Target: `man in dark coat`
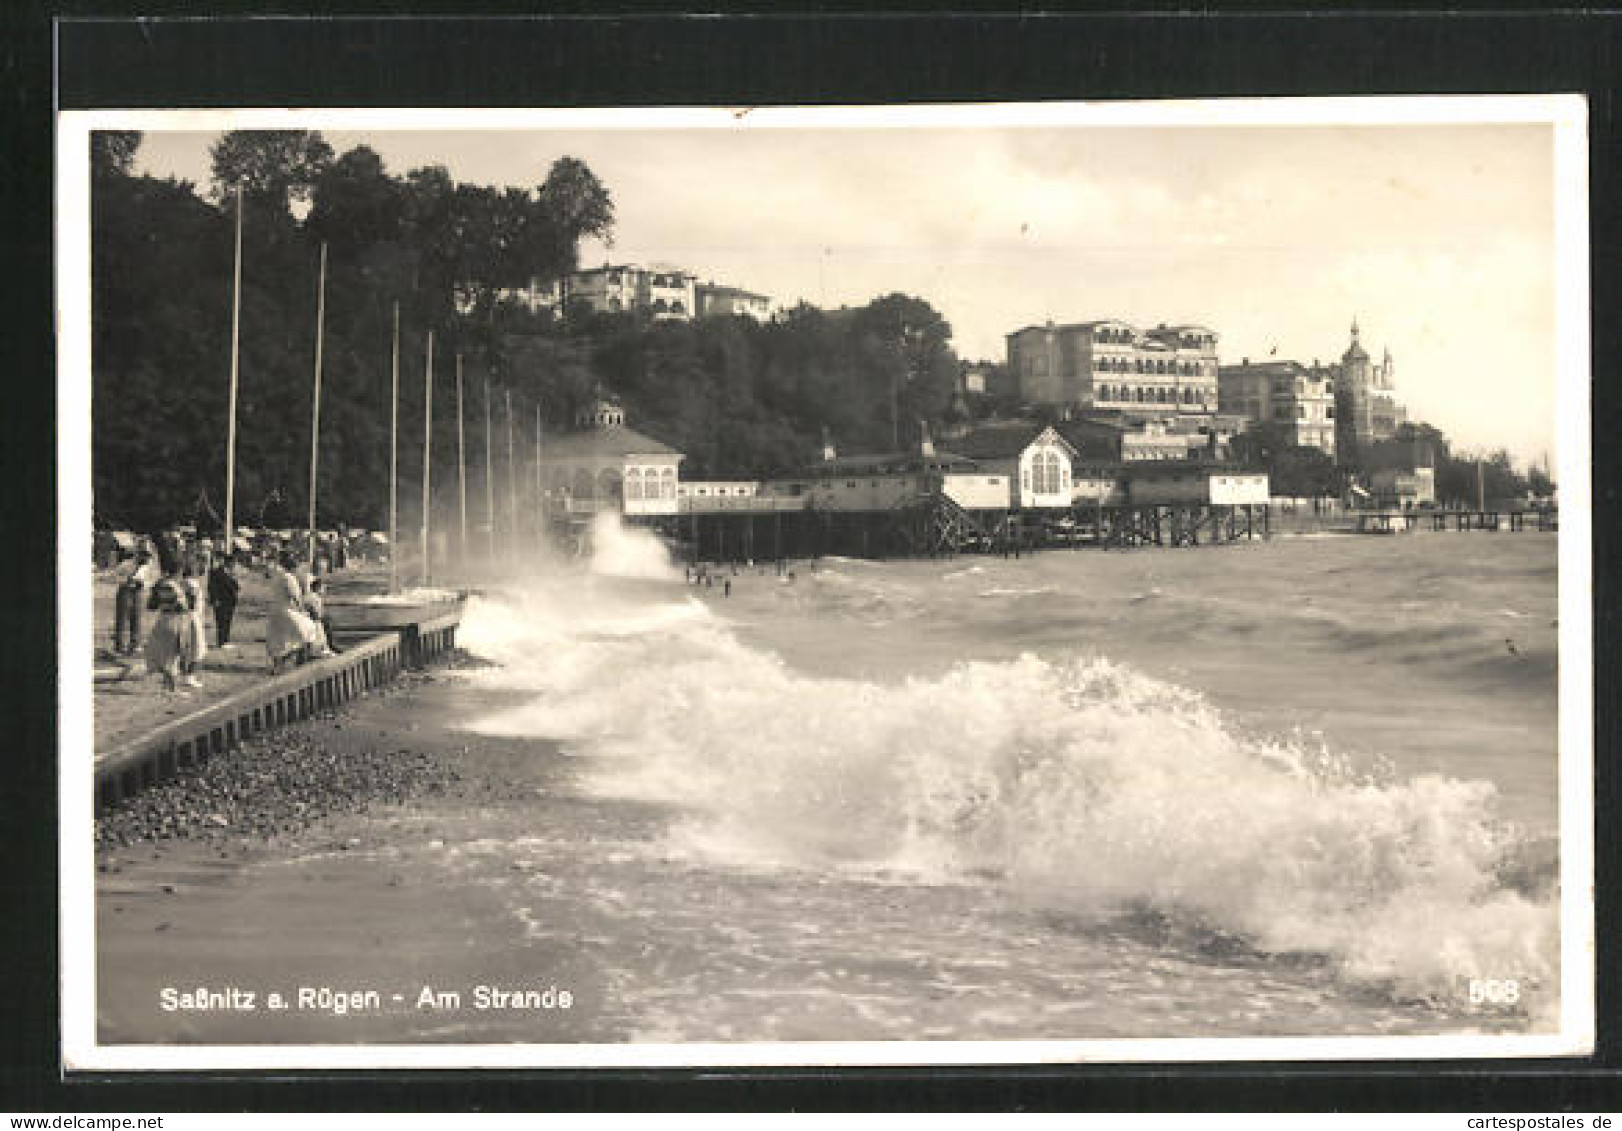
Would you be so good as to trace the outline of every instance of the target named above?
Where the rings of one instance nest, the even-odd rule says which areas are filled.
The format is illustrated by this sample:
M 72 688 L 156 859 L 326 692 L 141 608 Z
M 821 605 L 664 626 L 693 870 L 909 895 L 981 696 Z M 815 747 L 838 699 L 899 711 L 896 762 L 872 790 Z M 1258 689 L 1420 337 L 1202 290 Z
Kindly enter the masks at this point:
M 231 625 L 240 590 L 240 583 L 235 574 L 235 554 L 226 553 L 217 558 L 207 577 L 207 597 L 213 611 L 218 633 L 217 645 L 223 647 L 229 643 Z

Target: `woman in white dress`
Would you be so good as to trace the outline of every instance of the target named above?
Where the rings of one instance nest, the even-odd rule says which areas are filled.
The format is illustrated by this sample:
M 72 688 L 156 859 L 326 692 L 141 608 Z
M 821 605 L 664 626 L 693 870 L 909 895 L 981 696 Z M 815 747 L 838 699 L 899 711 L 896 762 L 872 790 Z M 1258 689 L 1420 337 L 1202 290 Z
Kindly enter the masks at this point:
M 304 591 L 293 571 L 298 561 L 291 553 L 284 553 L 270 571 L 270 606 L 267 612 L 266 645 L 273 673 L 279 672 L 289 659 L 299 658 L 306 649 L 314 656 L 328 655 L 321 626 L 306 614 Z
M 208 546 L 204 543 L 191 552 L 187 560 L 180 582 L 192 620 L 184 635 L 184 652 L 182 668 L 186 683 L 194 688 L 202 685 L 195 672 L 208 650 L 205 627 L 206 581 L 211 564 Z

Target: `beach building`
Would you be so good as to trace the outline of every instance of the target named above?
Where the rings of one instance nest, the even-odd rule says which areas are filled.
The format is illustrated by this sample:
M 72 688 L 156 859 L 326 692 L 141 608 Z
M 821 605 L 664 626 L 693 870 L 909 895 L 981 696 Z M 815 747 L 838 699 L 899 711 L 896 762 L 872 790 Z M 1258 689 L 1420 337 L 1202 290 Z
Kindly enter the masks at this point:
M 1134 464 L 1149 461 L 1212 460 L 1224 455 L 1226 440 L 1231 434 L 1214 428 L 1215 416 L 1201 423 L 1191 420 L 1136 419 L 1125 415 L 1088 415 L 1058 423 L 1055 427 L 1075 448 L 1080 459 L 1096 463 L 1115 464 Z
M 1377 507 L 1391 507 L 1405 509 L 1436 504 L 1435 474 L 1433 467 L 1417 467 L 1409 469 L 1392 467 L 1378 469 L 1369 473 L 1368 482 L 1373 504 Z
M 629 515 L 664 515 L 678 513 L 679 467 L 685 456 L 671 447 L 626 425 L 623 408 L 610 400 L 597 400 L 577 415 L 573 432 L 546 437 L 541 447 L 541 476 L 544 493 L 553 506 L 573 515 L 611 509 Z
M 1383 439 L 1369 443 L 1361 450 L 1360 459 L 1365 476 L 1366 488 L 1373 506 L 1407 508 L 1436 503 L 1434 453 L 1429 444 L 1421 439 Z
M 784 477 L 767 481 L 764 487 L 767 493 L 782 499 L 804 499 L 808 507 L 820 510 L 853 512 L 890 510 L 941 492 L 966 509 L 1008 509 L 1011 489 L 1008 472 L 985 472 L 978 462 L 957 454 L 937 451 L 926 428 L 922 429 L 918 449 L 910 451 L 840 456 L 825 434 L 821 459 Z
M 1008 505 L 1018 509 L 1031 508 L 1068 507 L 1073 499 L 1072 468 L 1078 453 L 1072 443 L 1053 426 L 1033 422 L 1011 421 L 984 425 L 953 439 L 954 448 L 984 476 L 1005 476 L 1011 489 Z
M 1308 366 L 1292 360 L 1257 362 L 1244 358 L 1240 364 L 1219 367 L 1219 409 L 1254 423 L 1270 423 L 1282 429 L 1290 445 L 1316 448 L 1332 456 L 1336 452 L 1335 369 L 1315 364 Z
M 1133 469 L 1125 482 L 1125 496 L 1133 504 L 1204 504 L 1228 506 L 1258 505 L 1265 506 L 1270 502 L 1270 479 L 1265 471 L 1216 466 L 1178 466 L 1171 464 L 1146 464 Z
M 1028 326 L 1006 335 L 1008 367 L 1023 403 L 1039 406 L 1134 411 L 1141 415 L 1210 414 L 1218 410 L 1217 333 L 1198 325 L 1160 325 L 1145 331 L 1118 319 Z

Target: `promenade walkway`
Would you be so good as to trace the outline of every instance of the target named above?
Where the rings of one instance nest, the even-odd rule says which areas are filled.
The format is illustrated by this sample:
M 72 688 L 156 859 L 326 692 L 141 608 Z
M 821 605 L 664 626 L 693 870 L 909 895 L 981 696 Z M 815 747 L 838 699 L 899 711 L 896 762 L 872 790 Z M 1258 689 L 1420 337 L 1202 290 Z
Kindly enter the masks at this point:
M 241 638 L 234 648 L 211 649 L 199 673 L 203 686 L 168 692 L 147 672 L 141 657 L 115 657 L 99 644 L 94 699 L 94 737 L 98 804 L 103 806 L 238 743 L 250 735 L 304 718 L 391 682 L 402 669 L 426 663 L 452 649 L 461 609 L 452 604 L 414 623 L 343 638 L 344 653 L 272 675 L 264 648 L 265 612 L 270 593 L 266 578 L 244 573 L 242 597 L 233 631 L 234 643 L 241 624 Z M 97 635 L 110 645 L 113 602 L 111 578 L 98 578 L 95 592 Z M 333 585 L 333 595 L 376 587 L 374 578 L 338 578 Z

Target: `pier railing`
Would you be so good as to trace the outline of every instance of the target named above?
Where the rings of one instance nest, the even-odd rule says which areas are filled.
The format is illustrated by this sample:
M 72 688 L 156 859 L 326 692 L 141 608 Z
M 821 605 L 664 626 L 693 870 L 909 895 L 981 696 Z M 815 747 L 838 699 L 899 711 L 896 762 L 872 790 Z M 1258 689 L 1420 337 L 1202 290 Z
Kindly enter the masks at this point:
M 1451 529 L 1460 532 L 1474 530 L 1494 532 L 1506 529 L 1513 532 L 1527 531 L 1558 532 L 1558 512 L 1553 510 L 1414 510 L 1410 511 L 1376 511 L 1354 512 L 1357 533 L 1395 533 L 1426 529 L 1439 533 Z

